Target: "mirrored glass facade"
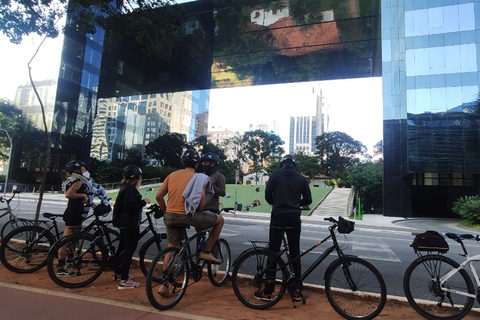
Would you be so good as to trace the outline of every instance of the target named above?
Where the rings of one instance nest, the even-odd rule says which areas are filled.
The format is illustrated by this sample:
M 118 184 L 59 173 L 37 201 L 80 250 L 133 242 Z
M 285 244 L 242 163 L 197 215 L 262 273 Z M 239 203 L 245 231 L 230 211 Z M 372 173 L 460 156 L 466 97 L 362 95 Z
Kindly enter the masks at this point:
M 480 170 L 480 118 L 478 106 L 479 78 L 479 48 L 480 38 L 476 35 L 480 25 L 480 4 L 476 1 L 393 1 L 382 1 L 382 67 L 384 106 L 384 214 L 394 216 L 453 216 L 452 203 L 460 196 L 478 193 L 478 174 Z

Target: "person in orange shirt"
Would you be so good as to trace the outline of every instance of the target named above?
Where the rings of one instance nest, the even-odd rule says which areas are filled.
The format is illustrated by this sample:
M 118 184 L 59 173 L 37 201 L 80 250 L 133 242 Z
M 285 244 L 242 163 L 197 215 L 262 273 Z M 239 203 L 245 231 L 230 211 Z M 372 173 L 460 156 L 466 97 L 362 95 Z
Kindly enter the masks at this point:
M 200 161 L 200 157 L 197 151 L 193 149 L 187 149 L 182 156 L 182 161 L 184 164 L 184 168 L 171 173 L 165 180 L 156 195 L 156 200 L 161 209 L 165 212 L 164 221 L 166 227 L 168 244 L 169 248 L 178 246 L 183 238 L 183 230 L 171 227 L 180 224 L 190 225 L 202 229 L 212 228 L 209 234 L 209 237 L 202 251 L 199 256 L 199 258 L 218 265 L 222 262 L 214 256 L 211 251 L 220 234 L 224 224 L 224 220 L 222 216 L 210 211 L 203 211 L 205 200 L 205 189 L 202 190 L 199 204 L 195 212 L 186 213 L 185 204 L 184 192 L 195 174 L 195 171 Z M 168 199 L 166 203 L 164 197 L 168 194 Z M 209 182 L 208 176 L 206 177 Z

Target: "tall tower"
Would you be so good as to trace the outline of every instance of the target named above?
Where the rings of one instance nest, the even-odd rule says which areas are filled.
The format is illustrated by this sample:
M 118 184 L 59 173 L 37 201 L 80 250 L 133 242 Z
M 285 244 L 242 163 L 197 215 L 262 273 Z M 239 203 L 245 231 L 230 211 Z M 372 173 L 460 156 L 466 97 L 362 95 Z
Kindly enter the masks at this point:
M 299 151 L 309 154 L 313 154 L 316 152 L 315 139 L 318 136 L 323 134 L 324 130 L 322 112 L 322 108 L 323 104 L 322 99 L 322 91 L 319 85 L 318 87 L 312 87 L 310 93 L 312 99 L 307 99 L 308 102 L 313 101 L 312 110 L 315 110 L 315 115 L 313 115 L 313 111 L 310 115 L 291 117 L 290 122 L 289 149 L 289 153 L 293 153 Z

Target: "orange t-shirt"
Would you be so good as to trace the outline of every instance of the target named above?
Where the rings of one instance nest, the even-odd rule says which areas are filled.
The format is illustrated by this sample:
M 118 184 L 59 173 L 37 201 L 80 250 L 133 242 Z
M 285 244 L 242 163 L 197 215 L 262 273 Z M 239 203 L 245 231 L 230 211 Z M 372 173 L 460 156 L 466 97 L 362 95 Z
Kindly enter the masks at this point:
M 163 183 L 167 185 L 167 189 L 168 197 L 166 205 L 166 212 L 173 213 L 182 214 L 186 214 L 185 210 L 184 199 L 182 195 L 185 189 L 192 178 L 195 172 L 190 169 L 186 168 L 184 169 L 178 170 L 172 173 L 167 177 Z

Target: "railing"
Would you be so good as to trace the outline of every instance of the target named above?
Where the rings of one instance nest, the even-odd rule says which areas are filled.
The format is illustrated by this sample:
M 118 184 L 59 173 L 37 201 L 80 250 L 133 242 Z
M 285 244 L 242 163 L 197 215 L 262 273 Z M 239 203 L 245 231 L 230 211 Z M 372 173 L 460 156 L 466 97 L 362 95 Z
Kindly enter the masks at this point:
M 9 183 L 7 187 L 7 192 L 11 191 L 15 184 L 19 190 L 23 192 L 38 192 L 40 188 L 40 184 L 19 184 Z M 45 192 L 50 193 L 63 193 L 62 189 L 62 185 L 45 185 Z M 142 180 L 142 185 L 152 185 L 161 183 L 161 178 L 153 178 L 151 179 L 146 179 Z M 106 190 L 110 190 L 119 189 L 121 182 L 116 182 L 114 183 L 107 183 L 102 185 Z

